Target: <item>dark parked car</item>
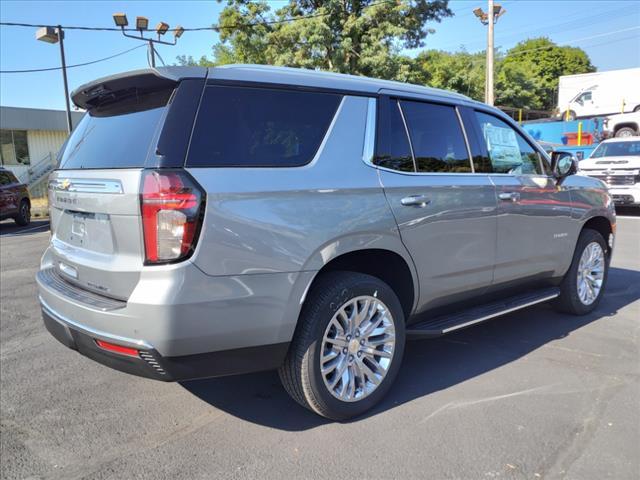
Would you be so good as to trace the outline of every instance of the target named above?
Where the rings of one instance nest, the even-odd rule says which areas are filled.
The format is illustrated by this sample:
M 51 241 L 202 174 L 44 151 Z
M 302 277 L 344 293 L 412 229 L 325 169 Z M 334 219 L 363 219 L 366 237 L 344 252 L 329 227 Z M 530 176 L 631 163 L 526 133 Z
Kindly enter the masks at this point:
M 27 186 L 19 181 L 12 172 L 0 167 L 0 220 L 4 220 L 8 218 L 13 218 L 18 225 L 25 226 L 30 223 L 30 212 L 31 204 Z

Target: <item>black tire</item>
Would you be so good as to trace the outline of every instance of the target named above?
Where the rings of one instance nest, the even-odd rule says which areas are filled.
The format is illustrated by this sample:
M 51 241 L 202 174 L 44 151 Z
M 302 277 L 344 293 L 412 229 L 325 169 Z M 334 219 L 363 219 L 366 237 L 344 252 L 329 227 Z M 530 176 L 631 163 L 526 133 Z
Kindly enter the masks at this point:
M 638 134 L 634 128 L 630 127 L 622 127 L 615 132 L 615 137 L 619 138 L 622 137 L 630 137 L 638 135 Z
M 317 280 L 309 293 L 302 310 L 290 349 L 283 365 L 279 370 L 281 380 L 287 392 L 299 404 L 324 417 L 334 420 L 341 421 L 360 415 L 378 403 L 390 389 L 399 371 L 405 344 L 405 320 L 402 307 L 394 291 L 385 283 L 376 277 L 354 272 L 338 271 L 325 273 Z M 344 401 L 334 396 L 325 384 L 320 367 L 320 363 L 323 335 L 335 313 L 350 300 L 363 295 L 374 296 L 385 304 L 391 314 L 395 332 L 395 344 L 391 362 L 384 377 L 375 390 L 360 400 L 354 401 Z
M 633 110 L 633 112 L 640 112 L 640 105 L 637 105 Z
M 560 286 L 561 290 L 560 296 L 556 299 L 555 304 L 556 309 L 562 312 L 577 315 L 584 315 L 589 313 L 595 309 L 601 300 L 607 281 L 610 261 L 609 256 L 609 251 L 605 240 L 599 232 L 585 227 L 580 234 L 573 257 L 571 265 L 564 277 Z M 600 290 L 596 299 L 590 304 L 586 304 L 581 301 L 578 292 L 578 270 L 581 257 L 586 247 L 596 241 L 601 247 L 605 257 L 604 266 L 604 273 Z
M 30 207 L 29 202 L 25 199 L 23 199 L 20 204 L 18 213 L 14 219 L 17 225 L 24 226 L 29 225 L 31 218 Z

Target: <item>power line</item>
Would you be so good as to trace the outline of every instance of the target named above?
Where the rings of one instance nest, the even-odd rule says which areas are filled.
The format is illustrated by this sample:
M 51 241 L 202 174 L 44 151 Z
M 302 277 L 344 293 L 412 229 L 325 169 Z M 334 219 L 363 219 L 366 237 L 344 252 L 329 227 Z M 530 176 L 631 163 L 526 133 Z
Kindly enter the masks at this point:
M 71 65 L 67 65 L 66 68 L 72 68 L 90 65 L 93 64 L 112 59 L 125 54 L 142 47 L 147 45 L 142 44 L 137 46 L 110 56 L 95 60 L 78 64 Z M 0 74 L 15 73 L 30 73 L 50 71 L 61 70 L 63 67 L 52 67 L 50 68 L 35 69 L 17 70 L 4 70 L 0 71 Z
M 293 17 L 285 19 L 278 19 L 221 26 L 219 25 L 213 25 L 206 27 L 200 27 L 184 28 L 184 32 L 191 31 L 216 31 L 267 25 L 272 25 L 297 21 L 328 16 L 333 12 L 323 12 Z M 140 30 L 133 28 L 109 27 L 71 26 L 59 25 L 64 30 L 102 31 L 118 31 L 116 32 L 127 31 L 137 32 Z M 0 26 L 7 26 L 37 28 L 50 27 L 57 28 L 58 25 L 37 24 L 14 22 L 0 22 Z M 383 0 L 369 4 L 363 7 L 362 10 L 385 4 L 397 4 L 396 0 Z M 170 32 L 175 29 L 169 29 Z

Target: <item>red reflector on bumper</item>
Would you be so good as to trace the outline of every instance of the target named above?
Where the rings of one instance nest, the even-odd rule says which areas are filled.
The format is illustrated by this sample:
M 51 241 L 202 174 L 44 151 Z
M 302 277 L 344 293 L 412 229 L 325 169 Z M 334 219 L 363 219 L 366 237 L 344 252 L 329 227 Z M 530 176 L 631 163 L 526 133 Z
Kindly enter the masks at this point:
M 103 349 L 111 352 L 129 356 L 138 357 L 139 355 L 139 351 L 133 348 L 126 347 L 110 343 L 100 340 L 95 340 L 96 344 Z

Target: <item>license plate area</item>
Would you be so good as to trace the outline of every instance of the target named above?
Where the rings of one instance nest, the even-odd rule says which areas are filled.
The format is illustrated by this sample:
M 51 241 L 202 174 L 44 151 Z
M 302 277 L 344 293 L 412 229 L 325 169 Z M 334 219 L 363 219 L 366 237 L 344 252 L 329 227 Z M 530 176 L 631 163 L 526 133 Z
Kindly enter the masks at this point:
M 114 247 L 113 236 L 111 226 L 110 215 L 101 213 L 92 213 L 72 211 L 65 211 L 62 217 L 56 232 L 58 239 L 70 245 L 92 251 L 100 253 L 110 254 L 114 253 Z

